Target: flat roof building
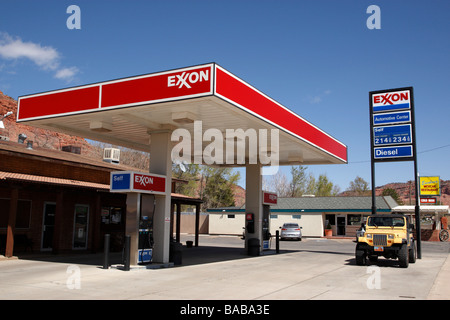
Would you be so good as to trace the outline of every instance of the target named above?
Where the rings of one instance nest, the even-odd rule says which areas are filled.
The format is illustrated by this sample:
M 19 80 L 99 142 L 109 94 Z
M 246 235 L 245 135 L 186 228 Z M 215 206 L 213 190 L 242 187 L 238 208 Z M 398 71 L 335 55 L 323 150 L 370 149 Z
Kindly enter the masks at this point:
M 365 218 L 371 214 L 371 197 L 300 197 L 296 198 L 278 198 L 278 204 L 270 206 L 270 233 L 275 236 L 275 231 L 285 223 L 292 222 L 297 222 L 302 228 L 302 234 L 306 237 L 320 237 L 324 236 L 324 231 L 328 223 L 331 225 L 334 236 L 355 236 L 357 230 L 365 220 Z M 242 234 L 242 229 L 244 222 L 245 205 L 242 207 L 230 207 L 213 209 L 209 209 L 209 230 L 210 234 Z M 377 199 L 377 211 L 381 213 L 390 213 L 394 207 L 399 206 L 391 196 L 379 196 Z

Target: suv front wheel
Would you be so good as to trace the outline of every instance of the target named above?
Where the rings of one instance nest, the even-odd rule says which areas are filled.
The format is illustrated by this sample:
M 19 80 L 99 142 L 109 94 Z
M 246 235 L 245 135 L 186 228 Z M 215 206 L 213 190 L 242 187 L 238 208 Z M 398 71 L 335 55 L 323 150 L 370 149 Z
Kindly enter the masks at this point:
M 409 264 L 409 252 L 407 244 L 403 244 L 399 251 L 398 255 L 399 263 L 400 267 L 405 268 L 407 268 Z
M 361 248 L 360 244 L 357 244 L 355 252 L 356 264 L 359 265 L 366 265 L 367 263 L 367 257 L 366 250 L 362 248 Z
M 417 255 L 416 251 L 417 251 L 415 242 L 412 239 L 411 245 L 409 251 L 409 262 L 411 263 L 415 263 L 416 261 L 416 255 Z

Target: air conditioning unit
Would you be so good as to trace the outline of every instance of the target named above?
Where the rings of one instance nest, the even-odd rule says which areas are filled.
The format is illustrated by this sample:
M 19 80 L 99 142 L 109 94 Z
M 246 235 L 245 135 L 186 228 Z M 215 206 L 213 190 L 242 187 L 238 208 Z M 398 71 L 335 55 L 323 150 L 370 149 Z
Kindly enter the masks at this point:
M 119 164 L 120 160 L 120 149 L 114 148 L 105 148 L 104 151 L 103 157 L 103 161 L 110 163 Z

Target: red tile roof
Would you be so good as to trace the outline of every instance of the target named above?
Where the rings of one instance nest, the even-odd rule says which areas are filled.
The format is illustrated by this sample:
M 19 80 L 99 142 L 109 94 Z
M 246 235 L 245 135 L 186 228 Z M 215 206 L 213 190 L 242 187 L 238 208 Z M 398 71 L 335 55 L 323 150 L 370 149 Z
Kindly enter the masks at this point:
M 108 190 L 110 189 L 110 185 L 89 182 L 73 180 L 33 175 L 17 173 L 13 173 L 0 171 L 0 180 L 4 180 L 19 181 L 31 183 L 48 184 L 52 185 L 67 186 L 85 188 Z

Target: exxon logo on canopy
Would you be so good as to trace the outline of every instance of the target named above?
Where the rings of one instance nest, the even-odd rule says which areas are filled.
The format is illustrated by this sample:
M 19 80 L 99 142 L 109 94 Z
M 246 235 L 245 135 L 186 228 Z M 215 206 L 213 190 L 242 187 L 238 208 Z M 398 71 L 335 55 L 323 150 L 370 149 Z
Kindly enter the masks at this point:
M 199 72 L 195 71 L 191 72 L 182 72 L 184 73 L 168 76 L 167 80 L 167 86 L 170 87 L 175 86 L 179 88 L 185 87 L 190 89 L 192 85 L 198 82 L 208 81 L 209 79 L 209 70 L 202 70 Z
M 409 90 L 403 90 L 405 91 L 388 92 L 373 94 L 372 97 L 373 112 L 388 111 L 393 110 L 410 109 L 410 97 L 411 95 Z

